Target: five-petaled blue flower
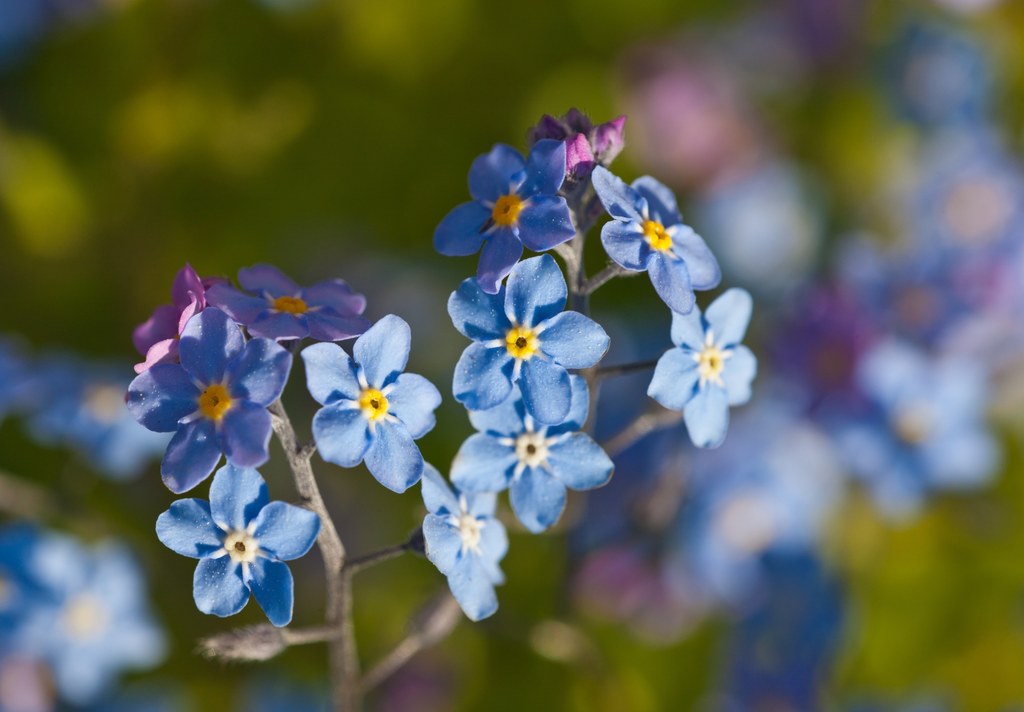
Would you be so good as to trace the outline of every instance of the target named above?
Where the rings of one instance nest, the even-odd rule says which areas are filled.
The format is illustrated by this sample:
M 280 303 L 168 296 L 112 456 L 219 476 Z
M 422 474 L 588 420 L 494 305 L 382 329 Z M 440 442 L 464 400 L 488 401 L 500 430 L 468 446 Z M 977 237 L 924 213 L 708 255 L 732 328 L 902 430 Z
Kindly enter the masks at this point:
M 668 188 L 650 176 L 642 176 L 629 185 L 599 165 L 592 174 L 593 185 L 603 205 L 613 219 L 603 226 L 601 234 L 602 243 L 611 259 L 627 270 L 648 271 L 654 288 L 663 301 L 676 313 L 687 314 L 695 307 L 694 289 L 705 290 L 713 288 L 720 282 L 721 274 L 717 261 L 705 242 L 691 227 L 683 224 L 674 195 Z
M 180 347 L 180 364 L 159 363 L 135 378 L 129 386 L 127 404 L 134 417 L 150 430 L 175 433 L 164 456 L 161 471 L 165 484 L 175 493 L 186 492 L 210 475 L 224 453 L 229 463 L 243 467 L 256 467 L 266 462 L 272 427 L 271 418 L 266 408 L 280 396 L 288 377 L 292 359 L 290 353 L 274 342 L 266 339 L 245 340 L 240 328 L 223 311 L 209 307 L 193 317 L 182 332 Z
M 176 501 L 157 519 L 156 532 L 161 542 L 176 553 L 199 560 L 193 579 L 194 600 L 199 610 L 205 613 L 224 617 L 236 614 L 245 607 L 252 593 L 272 624 L 283 627 L 291 621 L 293 606 L 293 577 L 285 562 L 305 555 L 313 544 L 320 530 L 320 521 L 315 512 L 279 501 L 270 502 L 264 480 L 256 470 L 228 465 L 217 471 L 210 488 L 210 500 L 186 499 Z
M 519 383 L 526 412 L 541 424 L 559 424 L 568 416 L 573 396 L 567 369 L 587 368 L 597 363 L 609 348 L 609 337 L 599 324 L 579 312 L 563 311 L 567 296 L 566 283 L 554 259 L 547 254 L 522 261 L 511 272 L 506 286 L 495 295 L 486 294 L 472 279 L 465 280 L 449 299 L 448 310 L 455 326 L 461 333 L 475 342 L 465 350 L 455 368 L 453 387 L 455 398 L 471 410 L 485 410 L 497 406 L 508 398 L 514 382 Z
M 320 455 L 326 460 L 344 467 L 354 467 L 365 459 L 367 468 L 382 485 L 396 492 L 403 492 L 420 479 L 425 464 L 415 441 L 435 426 L 434 410 L 441 404 L 440 392 L 427 379 L 416 374 L 404 373 L 410 350 L 411 335 L 409 325 L 397 316 L 387 315 L 354 342 L 353 359 L 335 344 L 314 344 L 301 351 L 306 365 L 308 390 L 322 406 L 313 419 L 313 433 Z
M 589 398 L 584 378 L 573 375 L 572 380 L 572 410 L 564 423 L 554 426 L 539 425 L 526 412 L 521 399 L 517 394 L 489 411 L 470 411 L 470 420 L 479 431 L 464 442 L 452 464 L 451 481 L 464 492 L 496 492 L 510 487 L 510 501 L 519 520 L 532 532 L 542 532 L 557 521 L 566 505 L 566 487 L 577 490 L 591 489 L 607 484 L 614 467 L 610 458 L 590 436 L 579 431 L 588 415 Z
M 647 393 L 666 408 L 683 411 L 686 425 L 692 441 L 699 447 L 716 447 L 724 441 L 729 421 L 729 407 L 747 402 L 751 394 L 751 383 L 756 373 L 757 362 L 752 352 L 741 344 L 751 316 L 752 300 L 745 290 L 733 288 L 725 292 L 710 305 L 703 316 L 697 307 L 685 315 L 674 312 L 671 330 L 671 338 L 676 347 L 669 350 L 659 359 Z
M 422 496 L 428 512 L 422 526 L 427 557 L 447 578 L 452 593 L 468 617 L 475 621 L 488 617 L 497 610 L 498 604 L 494 586 L 505 582 L 499 563 L 508 549 L 507 533 L 501 522 L 495 518 L 496 493 L 455 493 L 447 484 L 437 470 L 428 464 L 423 471 Z
M 476 278 L 481 288 L 489 294 L 497 293 L 501 282 L 520 258 L 524 246 L 536 252 L 546 251 L 576 235 L 566 200 L 557 194 L 566 176 L 566 148 L 564 142 L 546 139 L 536 142 L 525 161 L 520 153 L 508 145 L 498 144 L 488 153 L 480 156 L 473 162 L 469 175 L 469 190 L 474 199 L 451 210 L 434 231 L 434 247 L 442 254 L 450 256 L 467 256 L 482 250 Z

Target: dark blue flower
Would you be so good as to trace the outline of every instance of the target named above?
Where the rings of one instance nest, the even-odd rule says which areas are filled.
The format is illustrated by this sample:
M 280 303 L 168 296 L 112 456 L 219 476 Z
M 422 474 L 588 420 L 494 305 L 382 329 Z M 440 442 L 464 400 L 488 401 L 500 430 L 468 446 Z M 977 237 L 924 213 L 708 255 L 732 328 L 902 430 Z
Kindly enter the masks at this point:
M 183 330 L 180 347 L 180 364 L 159 363 L 133 379 L 128 391 L 127 402 L 133 416 L 150 430 L 175 433 L 164 456 L 161 471 L 165 483 L 175 494 L 187 491 L 209 476 L 224 453 L 229 463 L 242 467 L 255 467 L 266 463 L 272 427 L 270 415 L 266 408 L 280 396 L 289 375 L 292 358 L 287 351 L 269 339 L 252 339 L 246 343 L 240 328 L 223 312 L 215 308 L 207 308 L 192 318 Z
M 695 303 L 694 289 L 707 290 L 718 285 L 721 275 L 717 261 L 704 241 L 693 229 L 683 223 L 673 194 L 667 187 L 649 176 L 644 176 L 628 185 L 601 166 L 594 169 L 592 178 L 595 191 L 613 220 L 603 226 L 601 235 L 602 243 L 611 259 L 627 270 L 648 272 L 656 292 L 673 311 L 682 314 L 690 313 Z
M 178 500 L 158 518 L 156 528 L 157 536 L 165 546 L 182 555 L 199 559 L 193 581 L 194 601 L 201 612 L 223 617 L 234 615 L 243 609 L 252 593 L 272 624 L 283 627 L 291 621 L 293 606 L 293 577 L 285 562 L 305 555 L 316 540 L 320 527 L 320 519 L 311 511 L 279 501 L 270 502 L 264 480 L 256 470 L 228 465 L 218 470 L 211 484 L 209 502 L 197 499 Z
M 565 142 L 545 139 L 534 144 L 527 159 L 510 146 L 498 144 L 488 153 L 480 156 L 474 161 L 469 174 L 469 190 L 474 199 L 451 210 L 434 231 L 434 246 L 442 255 L 467 256 L 482 250 L 476 280 L 487 294 L 497 294 L 501 282 L 518 261 L 525 247 L 537 252 L 545 251 L 572 238 L 576 234 L 565 198 L 556 195 L 566 176 L 566 149 Z
M 426 465 L 423 473 L 422 494 L 428 512 L 422 527 L 428 559 L 447 577 L 452 593 L 468 617 L 475 621 L 492 615 L 498 607 L 494 586 L 503 583 L 504 579 L 499 563 L 506 553 L 508 545 L 505 528 L 495 516 L 496 495 L 492 493 L 471 494 L 454 492 L 434 467 Z
M 757 360 L 748 348 L 740 344 L 750 320 L 752 301 L 750 295 L 742 289 L 730 289 L 712 303 L 703 316 L 697 307 L 685 315 L 674 313 L 670 337 L 677 346 L 665 353 L 659 360 L 647 393 L 666 408 L 683 411 L 686 425 L 692 441 L 700 447 L 717 447 L 725 438 L 729 420 L 729 407 L 747 402 L 751 394 L 751 383 L 756 373 Z
M 352 358 L 335 344 L 315 344 L 303 350 L 309 392 L 323 407 L 314 415 L 313 432 L 319 454 L 327 461 L 346 467 L 354 467 L 365 459 L 367 468 L 382 485 L 396 492 L 403 492 L 418 481 L 423 471 L 423 457 L 414 441 L 429 432 L 435 425 L 434 411 L 441 403 L 440 393 L 428 380 L 418 374 L 404 373 L 410 351 L 411 335 L 409 325 L 398 316 L 388 315 L 381 319 L 354 343 Z
M 496 492 L 509 488 L 512 507 L 520 521 L 532 532 L 544 531 L 558 520 L 566 504 L 566 489 L 585 490 L 605 485 L 611 477 L 614 463 L 590 436 L 579 431 L 588 415 L 589 401 L 586 383 L 582 377 L 572 376 L 572 410 L 562 424 L 555 426 L 538 425 L 526 412 L 521 396 L 516 392 L 502 404 L 490 410 L 469 412 L 471 421 L 479 431 L 464 442 L 452 465 L 451 480 L 462 492 Z
M 572 393 L 567 369 L 587 368 L 599 362 L 609 347 L 608 335 L 600 325 L 577 311 L 563 311 L 567 296 L 566 282 L 553 258 L 544 255 L 523 261 L 512 270 L 507 285 L 495 295 L 486 294 L 473 280 L 465 280 L 449 299 L 448 309 L 454 325 L 464 335 L 474 341 L 463 353 L 455 369 L 453 388 L 456 399 L 471 410 L 485 410 L 496 406 L 508 398 L 514 382 L 519 384 L 527 413 L 541 424 L 557 424 L 565 420 L 570 410 Z

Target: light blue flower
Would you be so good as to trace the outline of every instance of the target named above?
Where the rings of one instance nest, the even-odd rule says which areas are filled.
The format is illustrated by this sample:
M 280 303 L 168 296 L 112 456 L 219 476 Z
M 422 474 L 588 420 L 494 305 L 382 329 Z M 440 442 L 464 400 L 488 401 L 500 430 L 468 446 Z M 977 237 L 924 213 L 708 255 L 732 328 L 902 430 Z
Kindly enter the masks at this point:
M 448 309 L 454 325 L 464 335 L 474 341 L 464 352 L 455 368 L 453 389 L 456 399 L 471 410 L 485 410 L 497 406 L 508 398 L 514 382 L 519 384 L 527 414 L 542 424 L 559 424 L 569 415 L 572 392 L 567 369 L 580 369 L 596 365 L 608 349 L 609 339 L 604 329 L 590 318 L 573 311 L 563 311 L 567 296 L 567 286 L 560 270 L 552 257 L 544 255 L 520 262 L 511 272 L 506 286 L 495 295 L 486 294 L 473 280 L 465 280 L 449 299 Z
M 601 240 L 609 257 L 622 267 L 632 271 L 647 271 L 658 295 L 676 313 L 687 314 L 695 307 L 694 289 L 706 290 L 717 286 L 722 276 L 716 259 L 702 238 L 690 227 L 683 223 L 673 194 L 667 187 L 649 176 L 643 176 L 629 185 L 601 166 L 594 169 L 592 178 L 595 191 L 613 220 L 602 226 Z
M 215 475 L 210 488 L 210 500 L 186 499 L 176 501 L 157 520 L 156 531 L 160 542 L 177 553 L 199 560 L 193 580 L 194 601 L 201 612 L 222 617 L 234 615 L 243 609 L 252 593 L 272 624 L 283 627 L 291 621 L 293 605 L 293 577 L 285 562 L 305 555 L 313 544 L 320 530 L 320 521 L 315 512 L 279 501 L 270 502 L 264 480 L 256 470 L 225 465 Z
M 313 433 L 320 455 L 327 461 L 345 467 L 354 467 L 364 460 L 369 471 L 381 484 L 395 492 L 403 492 L 420 479 L 425 464 L 415 441 L 435 426 L 434 410 L 441 404 L 440 392 L 428 380 L 418 374 L 404 373 L 410 351 L 411 333 L 408 323 L 396 316 L 388 314 L 355 341 L 352 358 L 335 344 L 315 344 L 303 350 L 309 393 L 323 406 L 313 419 Z
M 586 383 L 582 377 L 572 376 L 572 409 L 565 422 L 556 426 L 539 425 L 525 410 L 521 396 L 516 392 L 502 404 L 490 410 L 470 412 L 470 420 L 479 431 L 464 442 L 452 464 L 451 477 L 453 483 L 463 492 L 496 492 L 509 488 L 512 507 L 520 521 L 532 532 L 542 532 L 557 521 L 566 505 L 566 489 L 585 490 L 602 486 L 609 481 L 614 467 L 610 458 L 590 436 L 579 431 L 588 415 L 589 401 Z
M 566 200 L 557 194 L 566 176 L 566 147 L 563 141 L 544 139 L 534 144 L 527 159 L 510 146 L 498 144 L 487 154 L 480 155 L 472 165 L 469 176 L 469 189 L 474 200 L 457 206 L 439 224 L 434 235 L 434 246 L 442 255 L 467 256 L 482 250 L 476 279 L 480 287 L 489 294 L 497 294 L 501 282 L 520 258 L 524 246 L 536 252 L 545 251 L 572 238 L 576 234 Z
M 659 360 L 647 393 L 667 409 L 682 410 L 691 440 L 699 447 L 716 447 L 722 443 L 728 429 L 730 406 L 746 403 L 750 398 L 752 381 L 756 373 L 757 363 L 753 353 L 741 343 L 751 316 L 752 302 L 750 295 L 742 289 L 729 289 L 710 305 L 703 316 L 697 307 L 685 316 L 674 312 L 670 338 L 676 347 L 665 353 Z
M 499 563 L 507 551 L 508 543 L 505 528 L 495 516 L 496 497 L 494 493 L 459 493 L 452 490 L 434 467 L 426 465 L 423 473 L 422 496 L 428 512 L 422 525 L 427 557 L 447 578 L 452 593 L 468 617 L 475 621 L 491 616 L 497 609 L 498 603 L 494 588 L 505 581 Z

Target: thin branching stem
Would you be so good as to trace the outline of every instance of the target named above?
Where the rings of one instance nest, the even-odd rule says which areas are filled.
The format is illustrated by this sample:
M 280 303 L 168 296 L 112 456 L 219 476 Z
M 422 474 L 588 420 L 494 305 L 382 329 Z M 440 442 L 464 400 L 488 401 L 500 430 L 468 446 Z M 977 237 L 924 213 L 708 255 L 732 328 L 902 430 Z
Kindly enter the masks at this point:
M 615 263 L 611 263 L 600 272 L 585 281 L 582 286 L 582 290 L 585 294 L 589 295 L 608 282 L 617 277 L 630 274 L 630 271 Z
M 601 444 L 610 457 L 614 457 L 653 431 L 674 425 L 682 420 L 682 412 L 660 409 L 658 411 L 648 412 L 641 415 L 612 438 Z
M 651 360 L 624 364 L 605 366 L 600 366 L 594 369 L 594 378 L 598 380 L 602 380 L 606 378 L 624 375 L 628 375 L 640 371 L 644 371 L 652 369 L 657 365 L 658 360 Z

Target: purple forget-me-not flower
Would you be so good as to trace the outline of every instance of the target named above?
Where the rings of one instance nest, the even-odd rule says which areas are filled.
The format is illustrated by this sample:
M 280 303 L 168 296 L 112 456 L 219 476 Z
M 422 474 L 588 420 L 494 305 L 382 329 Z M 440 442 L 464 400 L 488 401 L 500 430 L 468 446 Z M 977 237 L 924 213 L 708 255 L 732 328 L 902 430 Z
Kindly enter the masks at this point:
M 472 279 L 465 280 L 449 299 L 448 309 L 454 325 L 464 335 L 474 341 L 463 353 L 455 369 L 453 388 L 456 399 L 471 410 L 485 410 L 497 406 L 508 398 L 514 382 L 519 384 L 526 412 L 542 424 L 558 424 L 565 420 L 570 411 L 572 396 L 568 369 L 586 368 L 598 363 L 609 347 L 609 337 L 598 323 L 578 312 L 563 310 L 567 297 L 567 286 L 560 270 L 552 257 L 545 255 L 525 260 L 512 269 L 506 286 L 495 295 L 486 294 Z
M 382 485 L 396 492 L 403 492 L 420 479 L 424 465 L 423 457 L 414 441 L 429 432 L 435 425 L 434 411 L 442 401 L 437 388 L 421 375 L 404 373 L 410 351 L 411 333 L 408 324 L 397 316 L 387 315 L 354 342 L 352 359 L 336 344 L 313 344 L 302 351 L 310 394 L 323 406 L 314 416 L 313 432 L 318 451 L 325 460 L 344 467 L 354 467 L 365 459 L 367 468 Z
M 272 624 L 283 627 L 291 621 L 293 606 L 293 577 L 285 562 L 305 555 L 316 540 L 320 527 L 320 520 L 314 512 L 280 501 L 270 502 L 265 482 L 256 470 L 228 465 L 217 471 L 210 488 L 210 500 L 186 499 L 176 501 L 157 520 L 156 531 L 161 542 L 176 553 L 199 560 L 193 580 L 193 594 L 198 609 L 205 613 L 224 617 L 236 614 L 243 609 L 252 593 Z
M 451 479 L 463 492 L 497 492 L 509 487 L 511 504 L 519 520 L 532 532 L 542 532 L 557 521 L 566 505 L 566 489 L 584 490 L 599 487 L 608 482 L 614 467 L 610 458 L 590 436 L 579 431 L 588 415 L 589 401 L 586 383 L 582 377 L 573 375 L 572 380 L 572 408 L 565 422 L 551 427 L 536 423 L 526 412 L 521 398 L 515 394 L 497 407 L 484 411 L 470 411 L 470 421 L 479 431 L 464 442 L 452 464 Z
M 525 247 L 537 252 L 546 251 L 572 238 L 576 234 L 565 198 L 556 195 L 566 176 L 566 144 L 561 141 L 547 139 L 536 142 L 525 161 L 520 153 L 508 145 L 498 144 L 488 153 L 480 156 L 473 162 L 469 175 L 469 190 L 474 200 L 461 204 L 449 212 L 435 230 L 434 246 L 442 255 L 468 256 L 482 249 L 476 279 L 481 288 L 489 294 L 497 294 L 501 282 L 519 260 Z
M 488 617 L 497 610 L 498 604 L 494 586 L 505 582 L 499 564 L 508 549 L 507 534 L 503 525 L 495 516 L 496 493 L 457 493 L 450 488 L 436 469 L 426 464 L 422 481 L 422 496 L 428 512 L 422 525 L 427 558 L 447 577 L 452 593 L 468 617 L 475 621 Z
M 191 319 L 183 331 L 180 346 L 181 364 L 157 364 L 135 378 L 129 386 L 127 404 L 134 417 L 150 430 L 175 433 L 164 456 L 161 471 L 165 484 L 175 493 L 186 492 L 210 475 L 223 454 L 231 464 L 243 467 L 257 467 L 267 461 L 272 425 L 267 409 L 281 394 L 290 370 L 292 358 L 288 351 L 269 339 L 253 339 L 246 342 L 240 328 L 223 312 L 215 308 L 207 308 Z
M 718 285 L 721 275 L 717 261 L 705 242 L 691 227 L 683 224 L 674 195 L 668 188 L 650 176 L 642 176 L 629 185 L 599 165 L 591 175 L 595 191 L 613 220 L 603 226 L 601 235 L 602 243 L 611 259 L 629 271 L 648 271 L 655 290 L 664 302 L 676 313 L 686 314 L 694 308 L 695 301 L 694 290 L 708 290 Z
M 674 313 L 670 336 L 675 346 L 660 357 L 647 393 L 666 408 L 683 411 L 686 425 L 692 441 L 699 447 L 716 447 L 724 441 L 729 421 L 729 407 L 747 402 L 751 394 L 751 383 L 756 373 L 757 362 L 752 352 L 741 344 L 751 317 L 752 299 L 745 290 L 733 288 L 725 292 L 711 304 L 703 315 L 697 307 L 687 314 Z

